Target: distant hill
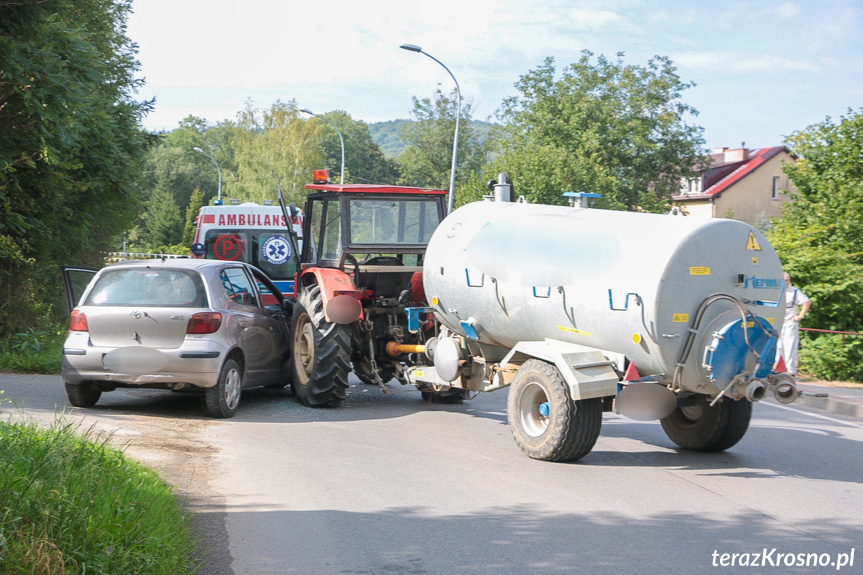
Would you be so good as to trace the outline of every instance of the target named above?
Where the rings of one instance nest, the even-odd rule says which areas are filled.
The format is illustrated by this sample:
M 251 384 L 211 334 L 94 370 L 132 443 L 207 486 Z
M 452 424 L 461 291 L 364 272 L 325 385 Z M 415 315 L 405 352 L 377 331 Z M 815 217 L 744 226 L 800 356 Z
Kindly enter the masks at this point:
M 413 122 L 413 120 L 401 119 L 393 120 L 368 124 L 371 136 L 374 142 L 378 144 L 385 156 L 389 158 L 396 158 L 403 152 L 407 145 L 400 137 L 402 127 L 406 124 Z M 487 140 L 490 130 L 496 125 L 488 122 L 475 120 L 471 120 L 470 124 L 475 131 L 481 143 Z

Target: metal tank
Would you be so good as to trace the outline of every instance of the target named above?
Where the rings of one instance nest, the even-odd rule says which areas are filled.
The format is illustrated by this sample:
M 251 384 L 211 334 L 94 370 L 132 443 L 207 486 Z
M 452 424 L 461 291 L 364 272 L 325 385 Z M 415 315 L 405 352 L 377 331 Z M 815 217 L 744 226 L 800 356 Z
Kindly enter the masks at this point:
M 524 341 L 560 341 L 625 356 L 642 377 L 668 386 L 675 392 L 685 391 L 713 397 L 730 391 L 734 378 L 747 371 L 764 378 L 771 370 L 775 351 L 775 335 L 783 320 L 783 271 L 776 253 L 759 231 L 739 221 L 505 202 L 484 201 L 466 205 L 452 212 L 440 225 L 428 243 L 423 272 L 424 289 L 438 319 L 453 332 L 489 348 L 510 349 Z M 736 390 L 737 399 L 750 391 L 759 400 L 765 389 Z

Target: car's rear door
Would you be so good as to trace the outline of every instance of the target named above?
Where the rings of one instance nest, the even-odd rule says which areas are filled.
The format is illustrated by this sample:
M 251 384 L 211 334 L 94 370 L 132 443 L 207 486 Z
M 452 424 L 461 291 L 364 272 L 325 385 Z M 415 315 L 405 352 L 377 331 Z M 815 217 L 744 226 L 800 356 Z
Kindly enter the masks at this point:
M 75 308 L 95 275 L 98 271 L 97 269 L 84 266 L 62 266 L 63 282 L 67 306 L 69 313 Z

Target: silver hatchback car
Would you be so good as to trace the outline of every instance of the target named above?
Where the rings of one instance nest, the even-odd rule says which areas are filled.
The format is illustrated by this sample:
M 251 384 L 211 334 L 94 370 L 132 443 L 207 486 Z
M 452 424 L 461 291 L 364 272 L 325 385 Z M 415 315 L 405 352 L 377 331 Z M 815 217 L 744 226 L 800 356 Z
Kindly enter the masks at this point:
M 90 407 L 96 404 L 102 393 L 120 388 L 203 389 L 208 413 L 215 417 L 232 417 L 238 409 L 242 389 L 255 386 L 284 387 L 290 382 L 290 315 L 292 306 L 263 272 L 246 263 L 201 259 L 135 260 L 111 265 L 99 270 L 69 267 L 64 269 L 64 283 L 70 308 L 77 302 L 70 316 L 70 329 L 63 348 L 62 373 L 68 399 L 73 406 Z

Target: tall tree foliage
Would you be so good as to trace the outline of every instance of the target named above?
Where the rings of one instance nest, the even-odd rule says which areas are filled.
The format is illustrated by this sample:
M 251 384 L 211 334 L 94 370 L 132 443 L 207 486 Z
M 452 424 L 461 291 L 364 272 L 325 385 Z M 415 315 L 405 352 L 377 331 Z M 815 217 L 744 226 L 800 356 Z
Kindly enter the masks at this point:
M 454 90 L 451 97 L 447 97 L 438 88 L 432 98 L 419 99 L 413 98 L 412 122 L 404 125 L 400 136 L 410 145 L 398 158 L 401 169 L 400 182 L 405 185 L 434 187 L 444 189 L 449 187 L 455 131 L 457 104 L 457 95 Z M 462 103 L 459 124 L 459 140 L 456 173 L 456 183 L 462 183 L 468 180 L 472 171 L 476 171 L 483 160 L 470 122 L 471 108 L 470 104 Z
M 296 102 L 277 102 L 268 109 L 256 110 L 249 103 L 239 116 L 234 142 L 238 181 L 234 184 L 234 195 L 247 201 L 258 202 L 276 197 L 276 187 L 280 184 L 286 199 L 301 204 L 305 196 L 304 184 L 309 183 L 314 169 L 319 169 L 324 163 L 322 151 L 316 144 L 320 127 L 299 118 Z
M 830 119 L 795 133 L 786 140 L 786 146 L 798 158 L 797 163 L 783 167 L 798 191 L 785 207 L 769 236 L 792 279 L 813 301 L 807 324 L 821 329 L 858 332 L 863 331 L 863 194 L 863 108 L 856 112 L 850 111 L 835 123 Z M 801 367 L 824 378 L 863 381 L 863 338 L 807 334 L 801 350 Z
M 140 82 L 133 77 L 139 66 L 135 59 L 136 47 L 126 36 L 126 20 L 132 0 L 0 0 L 0 207 L 0 334 L 62 315 L 62 296 L 58 290 L 59 263 L 99 263 L 98 251 L 108 248 L 114 237 L 129 226 L 139 209 L 139 179 L 143 155 L 151 138 L 139 128 L 140 118 L 150 109 L 150 103 L 136 101 L 133 96 Z
M 355 120 L 344 111 L 332 111 L 321 116 L 338 128 L 344 142 L 346 182 L 353 183 L 374 183 L 393 184 L 397 181 L 399 172 L 395 163 L 385 157 L 380 148 L 372 139 L 369 127 L 365 122 Z M 331 125 L 317 118 L 307 120 L 318 127 L 319 145 L 324 155 L 331 182 L 338 182 L 341 167 L 341 143 L 338 133 Z
M 597 192 L 602 194 L 601 206 L 617 209 L 659 211 L 667 209 L 672 194 L 678 191 L 681 178 L 694 176 L 693 169 L 703 158 L 703 129 L 687 123 L 687 117 L 696 115 L 697 111 L 682 101 L 682 93 L 693 85 L 681 81 L 668 57 L 655 56 L 644 66 L 624 64 L 622 52 L 614 62 L 585 50 L 578 61 L 566 67 L 558 78 L 552 57 L 515 83 L 519 94 L 504 101 L 498 117 L 505 125 L 505 134 L 499 145 L 500 156 L 493 166 L 512 175 L 518 189 L 532 201 L 547 203 L 563 203 L 562 193 L 569 191 Z

